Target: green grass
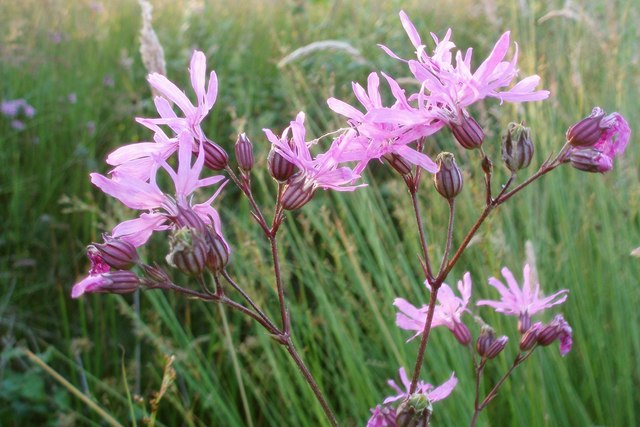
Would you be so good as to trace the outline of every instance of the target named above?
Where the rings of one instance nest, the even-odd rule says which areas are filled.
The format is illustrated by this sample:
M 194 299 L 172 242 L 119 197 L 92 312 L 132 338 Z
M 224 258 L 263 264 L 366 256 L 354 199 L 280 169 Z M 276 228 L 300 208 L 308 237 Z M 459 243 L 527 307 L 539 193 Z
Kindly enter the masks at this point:
M 285 352 L 252 323 L 230 311 L 167 294 L 143 291 L 138 314 L 130 297 L 90 296 L 77 301 L 69 299 L 70 286 L 87 271 L 84 246 L 130 214 L 90 186 L 88 172 L 106 170 L 102 158 L 117 146 L 151 137 L 132 117 L 154 114 L 138 50 L 139 9 L 134 1 L 114 0 L 95 12 L 89 1 L 0 2 L 0 99 L 26 98 L 38 111 L 20 133 L 0 116 L 0 328 L 3 338 L 0 359 L 0 423 L 10 425 L 100 424 L 100 417 L 17 350 L 26 346 L 121 423 L 130 426 L 150 415 L 149 401 L 160 387 L 166 356 L 175 355 L 176 381 L 159 404 L 158 425 L 229 426 L 253 426 L 326 425 L 321 410 Z M 206 124 L 207 134 L 229 150 L 239 130 L 253 138 L 258 164 L 255 178 L 259 201 L 271 204 L 274 186 L 264 170 L 267 147 L 261 128 L 282 129 L 298 110 L 306 110 L 314 135 L 343 125 L 324 103 L 328 96 L 351 99 L 350 80 L 364 82 L 369 71 L 382 70 L 398 77 L 409 73 L 375 46 L 381 42 L 406 58 L 412 50 L 396 15 L 404 8 L 426 39 L 429 30 L 441 34 L 452 26 L 458 47 L 475 46 L 476 59 L 486 55 L 501 32 L 509 28 L 521 48 L 520 65 L 523 75 L 538 73 L 553 95 L 546 103 L 498 108 L 491 100 L 473 110 L 488 127 L 485 148 L 498 164 L 500 131 L 510 121 L 523 119 L 532 127 L 537 151 L 533 167 L 562 145 L 565 128 L 597 106 L 624 113 L 633 128 L 640 120 L 640 64 L 637 28 L 640 11 L 633 0 L 599 1 L 571 13 L 556 13 L 565 2 L 533 2 L 525 11 L 517 1 L 475 2 L 466 0 L 389 2 L 247 1 L 241 7 L 213 1 L 202 9 L 167 0 L 156 2 L 154 25 L 166 52 L 168 77 L 187 88 L 187 63 L 193 48 L 204 50 L 221 83 L 218 101 Z M 618 426 L 639 424 L 640 300 L 640 261 L 628 254 L 640 244 L 639 151 L 634 141 L 611 174 L 595 177 L 565 167 L 543 178 L 496 212 L 480 231 L 480 241 L 470 247 L 448 281 L 453 285 L 467 269 L 473 274 L 475 299 L 496 296 L 485 280 L 506 265 L 518 276 L 525 256 L 524 241 L 533 242 L 542 288 L 572 290 L 562 310 L 574 329 L 575 350 L 562 359 L 555 347 L 543 349 L 517 371 L 479 421 L 482 426 Z M 291 303 L 294 341 L 345 426 L 364 425 L 369 409 L 389 393 L 385 380 L 395 378 L 398 366 L 412 367 L 418 342 L 404 343 L 409 334 L 394 326 L 393 297 L 426 302 L 416 255 L 420 250 L 408 198 L 398 178 L 379 166 L 366 175 L 369 187 L 350 194 L 320 193 L 309 205 L 287 217 L 281 238 L 287 294 Z M 270 279 L 269 249 L 238 193 L 230 190 L 217 202 L 234 252 L 229 272 L 277 319 L 277 298 Z M 428 353 L 424 379 L 440 384 L 454 369 L 461 382 L 452 397 L 436 405 L 433 425 L 466 425 L 471 416 L 473 379 L 469 357 L 447 331 L 435 329 Z M 459 198 L 455 239 L 458 243 L 481 210 L 482 186 L 477 156 L 455 152 L 467 172 L 464 192 Z M 421 193 L 433 254 L 441 254 L 447 208 L 426 180 Z M 347 42 L 362 54 L 356 58 L 342 51 L 318 51 L 279 68 L 278 62 L 298 47 L 329 38 Z M 500 332 L 515 336 L 515 322 L 482 310 L 478 312 Z M 488 371 L 496 379 L 515 354 L 513 342 Z M 446 132 L 429 145 L 451 150 L 452 143 Z M 141 348 L 141 366 L 135 366 L 136 346 Z M 496 163 L 496 184 L 505 171 Z M 115 81 L 113 87 L 103 84 L 106 75 Z M 75 105 L 67 101 L 70 93 L 78 95 Z M 50 38 L 61 32 L 61 44 Z

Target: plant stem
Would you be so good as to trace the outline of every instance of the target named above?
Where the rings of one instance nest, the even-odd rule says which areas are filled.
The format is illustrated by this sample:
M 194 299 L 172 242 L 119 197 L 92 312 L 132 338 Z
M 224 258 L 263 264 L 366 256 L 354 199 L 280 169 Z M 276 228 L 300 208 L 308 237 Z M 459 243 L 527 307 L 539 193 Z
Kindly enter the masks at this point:
M 430 283 L 433 279 L 433 277 L 429 258 L 428 249 L 424 227 L 420 210 L 419 203 L 417 197 L 417 193 L 414 188 L 409 187 L 414 212 L 419 234 L 422 253 L 423 258 L 426 271 L 426 280 Z
M 286 343 L 284 344 L 288 352 L 296 364 L 299 370 L 304 377 L 311 388 L 322 408 L 325 414 L 333 427 L 337 427 L 339 425 L 336 418 L 324 397 L 324 396 L 312 375 L 302 360 L 294 346 L 290 338 L 288 338 Z
M 437 299 L 437 295 L 440 285 L 436 282 L 431 285 L 430 299 L 424 328 L 422 333 L 420 345 L 416 362 L 409 392 L 409 395 L 415 392 L 420 375 L 421 368 L 423 363 L 424 357 L 430 334 L 433 318 L 435 306 Z

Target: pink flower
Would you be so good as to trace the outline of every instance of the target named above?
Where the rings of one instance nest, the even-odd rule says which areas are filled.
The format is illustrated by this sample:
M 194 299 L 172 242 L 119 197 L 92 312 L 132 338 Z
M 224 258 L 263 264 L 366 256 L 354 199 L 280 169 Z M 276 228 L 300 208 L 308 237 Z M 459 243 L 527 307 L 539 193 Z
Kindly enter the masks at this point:
M 306 130 L 304 124 L 305 114 L 301 111 L 279 138 L 270 129 L 263 129 L 274 150 L 284 158 L 296 166 L 300 173 L 299 179 L 304 179 L 303 187 L 311 192 L 317 188 L 330 189 L 341 191 L 352 191 L 364 185 L 348 185 L 361 177 L 351 169 L 340 164 L 350 160 L 347 151 L 350 143 L 356 136 L 355 131 L 348 131 L 334 139 L 329 150 L 312 158 L 309 147 L 317 143 L 317 140 L 305 142 Z M 293 146 L 289 144 L 289 134 L 292 134 Z
M 434 134 L 442 127 L 442 123 L 434 119 L 430 122 L 426 121 L 418 126 L 406 127 L 402 121 L 406 114 L 415 111 L 409 104 L 403 91 L 395 80 L 383 73 L 386 80 L 396 101 L 393 106 L 387 109 L 384 108 L 379 90 L 379 76 L 375 73 L 371 73 L 368 78 L 368 85 L 367 90 L 357 83 L 352 83 L 353 90 L 356 97 L 365 109 L 366 113 L 361 112 L 343 101 L 330 97 L 327 102 L 330 108 L 337 113 L 347 117 L 350 125 L 355 128 L 362 137 L 354 139 L 350 144 L 349 151 L 352 155 L 352 160 L 360 161 L 355 170 L 360 173 L 372 159 L 380 159 L 387 155 L 396 154 L 410 163 L 421 167 L 431 173 L 435 173 L 439 169 L 433 160 L 426 155 L 412 148 L 407 144 L 414 143 L 421 138 Z M 400 120 L 396 119 L 399 114 Z
M 377 405 L 375 408 L 371 409 L 372 414 L 365 427 L 396 427 L 396 410 L 388 406 Z
M 443 384 L 437 387 L 419 380 L 415 393 L 426 395 L 429 401 L 433 403 L 444 399 L 449 396 L 457 384 L 457 379 L 454 373 L 452 373 L 451 377 Z M 404 389 L 399 386 L 392 379 L 387 382 L 389 386 L 396 390 L 397 394 L 387 397 L 382 403 L 387 404 L 403 399 L 409 395 L 409 392 L 411 383 L 403 366 L 398 371 Z
M 35 114 L 36 111 L 34 107 L 29 104 L 25 99 L 18 99 L 6 101 L 3 100 L 0 104 L 0 112 L 4 115 L 10 118 L 13 118 L 17 116 L 22 112 L 27 118 L 32 118 Z
M 471 295 L 472 283 L 470 273 L 467 272 L 458 283 L 458 289 L 460 293 L 460 297 L 456 296 L 453 291 L 447 284 L 443 284 L 439 290 L 432 323 L 432 327 L 445 326 L 452 331 L 458 340 L 463 344 L 467 345 L 471 338 L 470 332 L 461 320 L 462 315 L 467 309 Z M 396 298 L 394 304 L 399 310 L 396 317 L 396 324 L 402 329 L 416 331 L 416 334 L 409 339 L 409 341 L 417 337 L 423 332 L 427 316 L 428 306 L 424 305 L 419 309 L 414 306 L 402 298 Z
M 561 290 L 548 297 L 543 297 L 540 293 L 540 285 L 537 283 L 532 287 L 532 277 L 529 265 L 525 264 L 523 271 L 523 287 L 520 288 L 513 275 L 506 267 L 501 270 L 503 276 L 507 282 L 508 288 L 499 280 L 494 277 L 489 278 L 489 284 L 498 290 L 501 296 L 501 301 L 489 300 L 481 300 L 477 302 L 477 306 L 484 305 L 492 307 L 498 312 L 507 315 L 516 316 L 520 318 L 520 322 L 524 325 L 521 329 L 527 330 L 531 316 L 550 307 L 563 303 L 567 298 L 568 289 Z
M 381 46 L 386 53 L 394 58 L 407 62 L 413 75 L 421 84 L 421 90 L 408 98 L 418 102 L 418 107 L 412 111 L 404 111 L 397 115 L 397 119 L 403 120 L 406 125 L 418 125 L 432 119 L 437 118 L 448 124 L 460 124 L 465 116 L 464 109 L 474 103 L 487 97 L 497 98 L 501 101 L 515 102 L 536 101 L 546 99 L 550 94 L 547 90 L 534 91 L 540 79 L 537 75 L 526 77 L 506 91 L 499 90 L 510 85 L 518 71 L 516 66 L 518 53 L 516 44 L 516 51 L 511 61 L 503 61 L 510 47 L 509 32 L 505 32 L 499 39 L 487 59 L 479 66 L 475 72 L 471 71 L 472 49 L 468 49 L 464 55 L 459 51 L 455 53 L 455 65 L 453 61 L 454 56 L 451 51 L 456 46 L 451 40 L 451 30 L 449 29 L 442 40 L 431 34 L 436 46 L 431 57 L 426 52 L 426 47 L 405 12 L 400 12 L 400 18 L 403 26 L 416 50 L 417 60 L 404 61 L 385 46 Z M 376 120 L 382 120 L 382 112 L 375 114 Z
M 177 171 L 173 169 L 161 158 L 156 158 L 148 182 L 135 176 L 130 176 L 116 171 L 111 173 L 111 179 L 96 173 L 91 174 L 91 181 L 104 192 L 118 199 L 129 208 L 148 211 L 136 219 L 125 221 L 115 227 L 112 232 L 112 237 L 121 238 L 138 247 L 146 242 L 154 231 L 165 230 L 172 227 L 166 223 L 180 214 L 179 207 L 195 212 L 205 224 L 211 224 L 221 237 L 221 227 L 219 215 L 211 204 L 221 190 L 222 185 L 206 202 L 193 205 L 190 195 L 200 188 L 213 185 L 224 180 L 224 176 L 216 176 L 200 178 L 204 162 L 204 151 L 201 150 L 193 166 L 191 165 L 193 138 L 189 133 L 184 133 L 179 136 L 178 166 Z M 175 188 L 173 197 L 166 195 L 158 186 L 156 182 L 156 173 L 161 166 L 169 175 Z
M 190 132 L 196 141 L 203 141 L 207 139 L 200 125 L 215 103 L 217 96 L 218 85 L 215 70 L 210 73 L 209 82 L 205 90 L 206 70 L 206 58 L 203 52 L 194 51 L 191 61 L 190 70 L 191 83 L 197 99 L 197 105 L 193 104 L 182 90 L 164 76 L 155 72 L 148 76 L 149 84 L 163 96 L 153 99 L 161 119 L 136 119 L 142 124 L 149 127 L 160 124 L 167 125 L 173 129 L 177 135 L 186 130 Z M 178 117 L 169 102 L 175 103 L 185 116 L 182 118 Z

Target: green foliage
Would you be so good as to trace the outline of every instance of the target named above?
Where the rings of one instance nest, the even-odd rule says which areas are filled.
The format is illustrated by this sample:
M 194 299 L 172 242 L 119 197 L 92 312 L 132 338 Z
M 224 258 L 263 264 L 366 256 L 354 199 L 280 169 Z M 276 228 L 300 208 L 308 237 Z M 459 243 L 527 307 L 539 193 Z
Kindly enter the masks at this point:
M 79 421 L 96 425 L 100 418 L 39 369 L 13 352 L 21 345 L 48 355 L 47 362 L 122 422 L 133 425 L 151 412 L 150 400 L 161 387 L 166 356 L 175 355 L 176 381 L 164 393 L 156 418 L 157 425 L 222 426 L 324 425 L 323 413 L 284 351 L 247 319 L 195 301 L 156 292 L 143 292 L 138 311 L 129 297 L 91 296 L 72 302 L 69 288 L 87 269 L 83 246 L 130 214 L 91 187 L 87 175 L 95 169 L 105 173 L 104 156 L 118 145 L 151 137 L 132 117 L 154 114 L 138 50 L 139 10 L 135 2 L 114 0 L 95 8 L 90 1 L 0 2 L 0 99 L 26 98 L 38 111 L 20 132 L 0 115 L 0 259 L 0 321 L 4 347 L 0 363 L 0 424 L 19 425 L 36 420 L 40 425 Z M 565 129 L 597 105 L 624 113 L 633 127 L 640 122 L 638 8 L 633 0 L 599 1 L 563 10 L 565 2 L 472 1 L 468 0 L 367 2 L 295 1 L 194 2 L 161 0 L 155 3 L 154 25 L 165 50 L 168 76 L 184 88 L 188 82 L 186 67 L 193 47 L 204 50 L 221 83 L 218 101 L 206 125 L 207 134 L 230 151 L 237 132 L 245 131 L 255 143 L 257 170 L 265 168 L 268 145 L 260 129 L 281 129 L 303 108 L 316 136 L 343 124 L 324 104 L 328 96 L 352 100 L 350 80 L 364 82 L 369 71 L 380 69 L 400 77 L 405 70 L 376 47 L 381 42 L 407 58 L 413 53 L 396 15 L 404 7 L 427 41 L 428 30 L 441 34 L 451 26 L 459 47 L 474 46 L 479 59 L 506 28 L 519 43 L 522 74 L 538 73 L 553 95 L 549 102 L 500 108 L 491 100 L 474 110 L 488 130 L 485 148 L 498 164 L 500 132 L 510 121 L 526 120 L 537 150 L 531 170 L 562 145 Z M 637 285 L 640 262 L 628 254 L 640 244 L 638 149 L 634 142 L 609 176 L 593 176 L 563 168 L 530 187 L 493 215 L 449 279 L 452 285 L 468 270 L 473 274 L 475 298 L 496 296 L 485 280 L 505 265 L 517 273 L 525 258 L 524 241 L 532 240 L 541 284 L 549 292 L 566 287 L 572 291 L 563 311 L 574 329 L 575 349 L 563 360 L 555 347 L 541 351 L 517 370 L 478 422 L 484 426 L 638 425 L 639 419 L 640 292 Z M 287 296 L 290 300 L 294 341 L 345 426 L 363 425 L 369 411 L 389 390 L 385 381 L 413 363 L 418 344 L 394 326 L 393 297 L 402 296 L 415 303 L 427 300 L 416 255 L 419 249 L 408 198 L 398 178 L 375 165 L 366 177 L 369 187 L 351 194 L 321 194 L 285 221 L 281 243 Z M 230 272 L 269 314 L 278 319 L 268 248 L 239 194 L 229 190 L 217 204 L 234 250 Z M 434 330 L 423 377 L 434 384 L 442 383 L 454 369 L 461 382 L 451 399 L 435 404 L 433 425 L 464 425 L 471 416 L 473 379 L 469 357 L 446 330 Z M 467 180 L 458 202 L 456 240 L 458 244 L 479 213 L 483 190 L 478 156 L 456 153 Z M 432 253 L 439 258 L 445 235 L 446 205 L 425 179 L 422 194 Z M 317 50 L 279 65 L 292 51 L 320 40 L 344 41 L 359 54 L 339 49 Z M 477 312 L 499 332 L 515 336 L 515 323 L 484 310 Z M 271 204 L 275 186 L 262 170 L 255 177 L 259 201 Z M 506 370 L 515 350 L 514 341 L 487 371 L 493 379 Z M 446 132 L 429 144 L 432 153 L 453 145 Z M 497 163 L 495 184 L 507 175 Z

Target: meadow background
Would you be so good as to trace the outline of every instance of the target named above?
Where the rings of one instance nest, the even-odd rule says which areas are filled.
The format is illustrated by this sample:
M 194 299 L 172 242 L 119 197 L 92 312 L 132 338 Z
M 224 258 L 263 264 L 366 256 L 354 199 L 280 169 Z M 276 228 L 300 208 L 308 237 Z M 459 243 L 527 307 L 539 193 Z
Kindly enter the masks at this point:
M 141 425 L 150 412 L 152 395 L 160 389 L 167 356 L 175 355 L 176 380 L 159 403 L 156 425 L 215 426 L 314 426 L 326 423 L 306 384 L 298 377 L 285 352 L 252 323 L 219 307 L 158 292 L 142 292 L 136 305 L 132 296 L 94 295 L 71 301 L 70 287 L 87 272 L 85 246 L 130 213 L 89 185 L 88 172 L 105 170 L 104 155 L 123 143 L 148 139 L 152 135 L 132 119 L 155 114 L 139 53 L 140 8 L 136 1 L 0 0 L 0 99 L 24 98 L 37 110 L 20 131 L 0 114 L 0 425 L 106 425 L 94 407 L 99 407 L 123 425 Z M 635 0 L 581 2 L 484 0 L 398 1 L 214 1 L 154 0 L 154 26 L 165 51 L 168 77 L 186 89 L 188 61 L 194 48 L 203 50 L 220 80 L 219 99 L 204 127 L 209 136 L 230 151 L 238 131 L 245 131 L 254 142 L 258 164 L 254 178 L 262 201 L 270 201 L 275 188 L 264 168 L 268 146 L 260 128 L 283 129 L 299 110 L 305 110 L 315 136 L 343 124 L 324 104 L 328 96 L 352 100 L 350 81 L 365 82 L 370 70 L 383 70 L 400 77 L 408 72 L 375 46 L 381 42 L 406 58 L 413 52 L 396 13 L 405 9 L 426 41 L 429 30 L 441 35 L 451 26 L 458 47 L 474 46 L 475 59 L 483 58 L 506 28 L 521 47 L 520 67 L 523 75 L 538 73 L 553 96 L 547 102 L 498 108 L 494 100 L 473 109 L 488 133 L 485 148 L 498 161 L 500 132 L 510 120 L 525 120 L 532 128 L 537 152 L 531 170 L 562 145 L 565 129 L 597 106 L 624 114 L 638 135 L 640 71 L 640 11 Z M 527 240 L 531 241 L 542 286 L 549 292 L 568 287 L 572 292 L 562 310 L 574 329 L 574 350 L 562 359 L 555 346 L 539 351 L 515 373 L 480 419 L 481 426 L 631 426 L 640 423 L 640 317 L 639 260 L 630 254 L 640 243 L 639 146 L 633 138 L 625 157 L 605 177 L 563 168 L 542 179 L 495 213 L 449 277 L 452 285 L 468 270 L 473 274 L 475 299 L 496 296 L 485 280 L 506 265 L 520 278 Z M 393 297 L 403 296 L 414 302 L 427 300 L 415 254 L 419 251 L 409 202 L 399 178 L 385 168 L 375 166 L 365 177 L 370 186 L 351 194 L 322 193 L 300 211 L 290 214 L 281 240 L 296 343 L 344 426 L 363 426 L 371 408 L 392 390 L 385 385 L 401 365 L 412 367 L 418 343 L 404 344 L 410 333 L 394 327 Z M 217 202 L 234 252 L 230 270 L 272 314 L 278 309 L 270 280 L 268 250 L 240 195 L 230 189 Z M 448 331 L 435 329 L 423 378 L 438 385 L 454 370 L 461 381 L 451 398 L 436 405 L 433 426 L 468 425 L 473 403 L 471 361 Z M 466 171 L 465 192 L 459 197 L 456 238 L 458 242 L 480 211 L 483 198 L 478 156 L 455 152 Z M 432 231 L 432 251 L 439 253 L 445 233 L 446 205 L 428 185 L 423 185 L 422 200 L 429 223 L 443 225 Z M 317 50 L 283 64 L 281 60 L 300 46 L 327 39 L 345 41 L 353 50 Z M 481 316 L 500 332 L 515 336 L 515 322 L 481 310 Z M 513 342 L 487 371 L 496 377 L 506 369 L 516 350 Z M 429 142 L 449 151 L 454 147 L 448 131 Z M 73 396 L 72 389 L 91 397 L 93 408 Z M 28 348 L 48 369 L 36 364 L 23 350 Z M 53 370 L 70 382 L 66 385 L 52 375 Z

